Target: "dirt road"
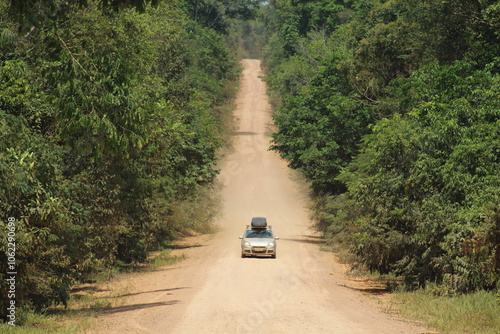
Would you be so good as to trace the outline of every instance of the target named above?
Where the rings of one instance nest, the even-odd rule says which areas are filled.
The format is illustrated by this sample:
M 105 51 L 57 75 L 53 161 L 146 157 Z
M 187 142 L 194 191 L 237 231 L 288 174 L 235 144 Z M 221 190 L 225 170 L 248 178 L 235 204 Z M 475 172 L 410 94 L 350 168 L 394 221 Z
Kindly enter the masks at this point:
M 114 287 L 117 296 L 125 297 L 123 304 L 109 309 L 97 318 L 93 333 L 164 333 L 187 334 L 212 333 L 306 333 L 366 334 L 427 333 L 425 329 L 384 313 L 373 299 L 349 287 L 353 283 L 343 275 L 343 268 L 334 262 L 332 254 L 319 251 L 319 238 L 310 228 L 304 193 L 292 179 L 285 162 L 273 152 L 268 151 L 269 143 L 268 130 L 271 120 L 264 83 L 260 79 L 260 62 L 256 60 L 244 60 L 242 82 L 235 112 L 239 127 L 234 134 L 234 152 L 225 158 L 220 177 L 224 187 L 224 210 L 219 224 L 222 231 L 211 238 L 197 239 L 196 243 L 184 249 L 189 258 L 177 264 L 151 273 L 136 275 L 123 282 L 117 282 Z M 277 259 L 241 258 L 239 237 L 252 216 L 265 216 L 279 237 Z

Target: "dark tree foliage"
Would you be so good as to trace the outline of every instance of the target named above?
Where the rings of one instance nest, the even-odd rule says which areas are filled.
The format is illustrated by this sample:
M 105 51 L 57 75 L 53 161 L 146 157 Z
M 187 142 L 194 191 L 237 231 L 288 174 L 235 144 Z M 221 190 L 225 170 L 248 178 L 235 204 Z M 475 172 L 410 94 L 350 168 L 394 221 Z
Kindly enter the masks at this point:
M 40 311 L 56 303 L 67 303 L 69 289 L 74 283 L 90 281 L 99 272 L 114 267 L 127 267 L 146 260 L 148 253 L 187 228 L 207 231 L 211 228 L 212 218 L 217 209 L 216 200 L 207 195 L 216 175 L 217 151 L 221 145 L 222 118 L 219 108 L 231 95 L 227 84 L 236 78 L 237 64 L 231 49 L 218 31 L 189 19 L 179 8 L 180 1 L 16 1 L 0 2 L 0 217 L 0 230 L 6 231 L 8 217 L 16 218 L 16 304 Z M 7 234 L 2 232 L 0 247 L 0 294 L 6 297 Z M 0 299 L 0 317 L 5 320 L 8 298 Z
M 227 34 L 230 26 L 230 19 L 237 19 L 248 20 L 254 18 L 257 10 L 260 6 L 260 0 L 241 0 L 237 1 L 229 0 L 191 0 L 179 2 L 178 6 L 193 20 L 203 26 L 211 28 L 221 33 Z
M 268 75 L 266 79 L 277 110 L 275 117 L 277 129 L 273 136 L 273 148 L 289 161 L 290 166 L 301 170 L 312 185 L 317 203 L 315 209 L 317 224 L 332 240 L 344 244 L 368 269 L 401 275 L 409 287 L 423 286 L 427 281 L 441 282 L 445 293 L 464 292 L 497 287 L 500 280 L 498 229 L 498 201 L 500 181 L 498 127 L 499 121 L 500 7 L 497 1 L 377 0 L 330 1 L 273 0 L 262 10 L 268 40 L 265 57 Z

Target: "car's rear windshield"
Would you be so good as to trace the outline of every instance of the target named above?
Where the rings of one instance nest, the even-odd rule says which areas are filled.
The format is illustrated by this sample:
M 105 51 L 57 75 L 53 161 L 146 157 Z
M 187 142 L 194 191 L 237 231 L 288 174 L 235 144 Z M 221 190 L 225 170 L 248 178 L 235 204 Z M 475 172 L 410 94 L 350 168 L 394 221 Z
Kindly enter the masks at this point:
M 250 230 L 247 230 L 246 233 L 245 237 L 248 238 L 272 238 L 273 236 L 272 232 L 270 230 L 264 229 L 254 229 Z

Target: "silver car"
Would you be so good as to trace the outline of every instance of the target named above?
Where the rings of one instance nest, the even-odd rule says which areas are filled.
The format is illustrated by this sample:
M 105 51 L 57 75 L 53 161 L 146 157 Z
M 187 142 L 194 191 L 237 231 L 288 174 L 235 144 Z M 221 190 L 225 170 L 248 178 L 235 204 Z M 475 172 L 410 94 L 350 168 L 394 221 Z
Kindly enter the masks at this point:
M 263 228 L 256 228 L 247 226 L 243 236 L 240 236 L 241 242 L 241 254 L 242 258 L 248 256 L 252 256 L 267 257 L 276 258 L 276 241 L 280 238 L 275 236 L 270 226 Z

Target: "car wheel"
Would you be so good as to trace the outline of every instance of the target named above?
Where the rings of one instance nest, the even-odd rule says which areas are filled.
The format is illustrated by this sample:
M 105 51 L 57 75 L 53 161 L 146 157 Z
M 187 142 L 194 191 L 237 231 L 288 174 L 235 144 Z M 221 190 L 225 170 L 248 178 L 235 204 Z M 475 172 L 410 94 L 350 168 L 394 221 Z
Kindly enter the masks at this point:
M 246 256 L 246 255 L 242 253 L 241 256 L 241 258 L 245 258 Z
M 275 259 L 276 258 L 276 254 L 272 254 L 274 255 L 271 255 L 271 258 Z

